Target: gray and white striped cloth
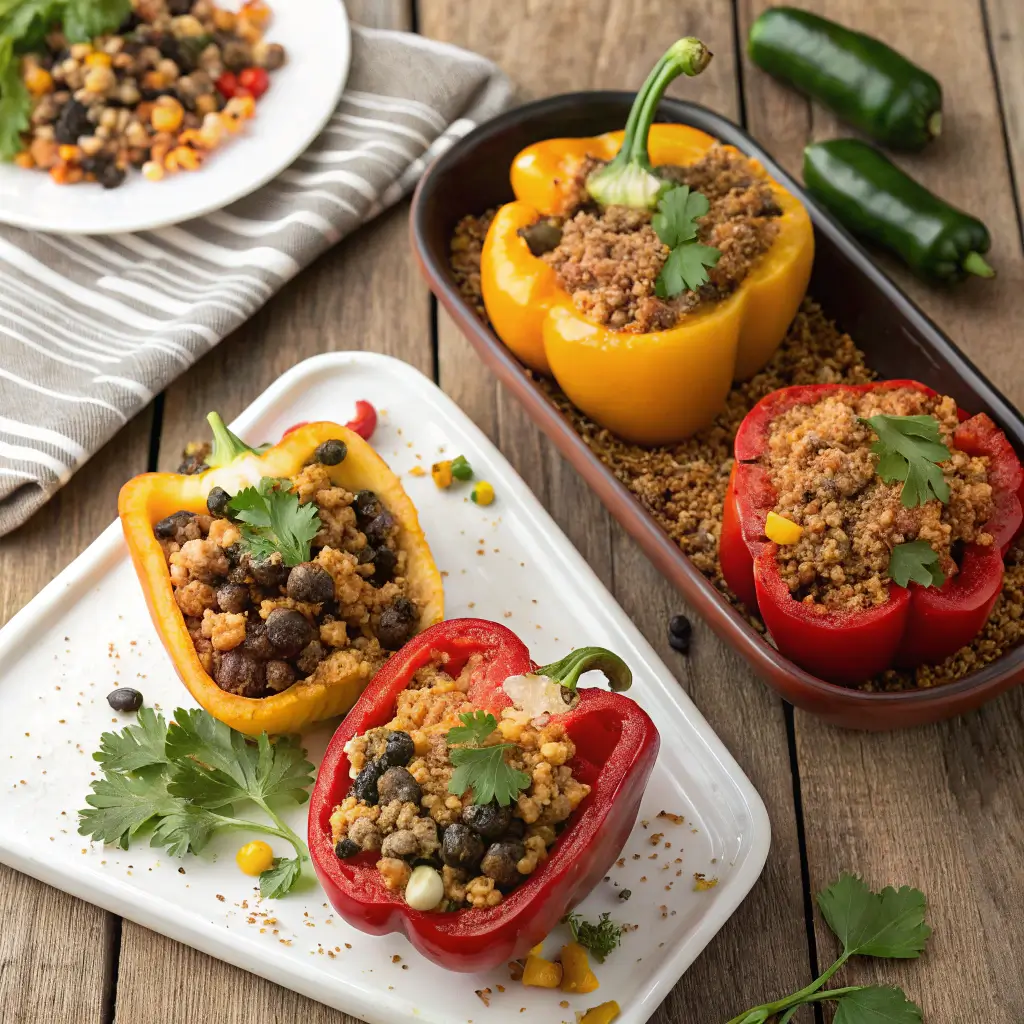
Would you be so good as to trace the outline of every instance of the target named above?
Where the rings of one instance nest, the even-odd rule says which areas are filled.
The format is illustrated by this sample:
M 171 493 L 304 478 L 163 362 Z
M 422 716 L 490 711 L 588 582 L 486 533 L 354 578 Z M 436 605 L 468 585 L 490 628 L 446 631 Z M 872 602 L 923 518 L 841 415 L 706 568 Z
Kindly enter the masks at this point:
M 471 128 L 501 110 L 510 100 L 510 84 L 493 64 L 471 53 L 414 35 L 353 27 L 351 72 L 344 95 L 322 135 L 294 165 L 269 185 L 218 213 L 164 230 L 102 237 L 53 236 L 0 227 L 0 535 L 14 529 L 52 496 L 88 458 L 175 378 L 257 310 L 290 278 L 333 244 L 409 192 L 428 162 Z

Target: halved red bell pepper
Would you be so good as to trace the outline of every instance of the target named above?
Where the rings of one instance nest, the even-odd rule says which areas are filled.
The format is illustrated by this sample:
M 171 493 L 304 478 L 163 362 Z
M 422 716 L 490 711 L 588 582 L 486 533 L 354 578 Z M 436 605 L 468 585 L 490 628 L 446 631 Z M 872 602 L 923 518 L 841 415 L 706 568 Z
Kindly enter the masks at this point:
M 737 432 L 734 464 L 724 504 L 719 554 L 724 578 L 735 594 L 751 609 L 757 609 L 780 652 L 806 670 L 826 680 L 842 683 L 857 683 L 889 668 L 940 662 L 971 641 L 983 627 L 1002 588 L 1003 555 L 1021 529 L 1024 476 L 1019 459 L 1007 439 L 987 415 L 957 411 L 961 422 L 953 437 L 954 446 L 970 455 L 989 457 L 988 479 L 993 488 L 993 514 L 984 529 L 994 537 L 992 546 L 966 545 L 958 572 L 938 588 L 889 584 L 887 602 L 862 612 L 835 611 L 795 600 L 781 577 L 776 558 L 778 547 L 765 536 L 765 521 L 778 496 L 763 461 L 774 420 L 796 405 L 815 403 L 836 392 L 864 392 L 881 389 L 912 388 L 934 397 L 935 391 L 916 381 L 897 380 L 861 385 L 814 385 L 785 388 L 769 394 L 749 412 Z
M 541 865 L 495 908 L 441 912 L 412 910 L 400 895 L 387 890 L 375 865 L 377 854 L 365 853 L 342 861 L 334 852 L 330 816 L 350 790 L 349 760 L 343 748 L 350 739 L 393 719 L 397 698 L 416 672 L 440 652 L 448 656 L 446 671 L 457 675 L 474 653 L 483 656 L 467 695 L 472 702 L 497 714 L 511 703 L 501 687 L 507 677 L 540 672 L 567 683 L 589 666 L 581 651 L 540 671 L 522 641 L 503 625 L 479 619 L 454 619 L 426 629 L 392 657 L 376 675 L 334 735 L 324 757 L 312 795 L 309 816 L 309 846 L 315 870 L 333 907 L 349 924 L 374 935 L 402 931 L 421 954 L 448 970 L 470 972 L 490 969 L 528 953 L 607 873 L 629 837 L 659 748 L 659 736 L 653 721 L 634 701 L 617 693 L 594 688 L 581 689 L 573 706 L 559 716 L 577 749 L 570 764 L 576 778 L 592 787 Z

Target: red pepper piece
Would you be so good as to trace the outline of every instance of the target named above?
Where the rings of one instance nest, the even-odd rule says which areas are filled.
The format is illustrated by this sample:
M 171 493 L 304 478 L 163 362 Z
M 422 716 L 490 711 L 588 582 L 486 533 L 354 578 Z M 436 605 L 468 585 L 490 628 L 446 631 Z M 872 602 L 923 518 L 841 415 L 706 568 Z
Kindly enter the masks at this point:
M 724 504 L 720 554 L 723 576 L 734 593 L 749 606 L 758 609 L 780 652 L 804 669 L 829 681 L 855 683 L 893 666 L 905 667 L 941 662 L 976 636 L 986 621 L 1001 589 L 1003 572 L 1002 554 L 1021 530 L 1024 469 L 1005 436 L 986 414 L 971 416 L 958 409 L 961 422 L 954 435 L 954 446 L 968 454 L 989 457 L 989 480 L 993 489 L 993 514 L 984 529 L 994 537 L 992 546 L 966 545 L 959 571 L 940 588 L 890 586 L 886 604 L 858 613 L 838 613 L 795 601 L 780 576 L 775 557 L 777 547 L 764 536 L 765 518 L 778 499 L 767 472 L 759 461 L 766 453 L 773 421 L 797 404 L 813 404 L 835 390 L 862 392 L 874 389 L 914 388 L 934 397 L 935 391 L 915 381 L 901 380 L 861 385 L 812 385 L 782 389 L 767 396 L 752 409 L 739 428 L 735 448 L 736 460 Z
M 346 424 L 347 428 L 358 434 L 366 440 L 370 439 L 376 428 L 377 422 L 377 413 L 374 407 L 369 401 L 357 400 L 355 404 L 356 408 L 356 416 Z
M 475 619 L 455 619 L 431 627 L 408 643 L 379 671 L 337 730 L 325 754 L 311 799 L 309 818 L 309 846 L 315 869 L 334 909 L 351 925 L 375 935 L 401 930 L 422 954 L 448 970 L 465 972 L 486 971 L 523 955 L 553 929 L 569 909 L 579 902 L 606 874 L 629 837 L 659 746 L 658 732 L 649 716 L 630 698 L 594 688 L 581 689 L 576 705 L 560 716 L 578 751 L 571 764 L 576 777 L 593 789 L 576 810 L 543 864 L 496 907 L 442 913 L 411 910 L 400 895 L 387 890 L 375 865 L 375 853 L 340 860 L 333 851 L 330 815 L 350 790 L 349 761 L 343 747 L 353 737 L 392 719 L 398 694 L 406 688 L 416 670 L 429 662 L 436 651 L 449 655 L 446 671 L 457 675 L 473 653 L 482 656 L 469 692 L 497 710 L 505 698 L 501 686 L 507 677 L 537 671 L 523 642 L 501 624 Z
M 270 82 L 268 73 L 264 68 L 256 67 L 247 67 L 238 74 L 238 85 L 249 92 L 254 99 L 258 99 L 268 90 Z
M 294 424 L 289 427 L 283 432 L 282 437 L 288 436 L 288 435 L 302 427 L 307 425 L 308 421 L 301 421 Z
M 239 85 L 237 74 L 229 71 L 225 71 L 216 79 L 215 86 L 218 92 L 226 99 L 234 98 L 237 93 Z

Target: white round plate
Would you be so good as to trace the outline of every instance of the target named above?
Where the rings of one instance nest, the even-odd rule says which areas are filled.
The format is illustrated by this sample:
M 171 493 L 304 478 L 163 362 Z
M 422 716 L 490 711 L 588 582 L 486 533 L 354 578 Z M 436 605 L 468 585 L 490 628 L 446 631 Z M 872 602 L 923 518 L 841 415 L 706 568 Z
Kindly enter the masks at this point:
M 174 224 L 217 210 L 253 192 L 291 164 L 314 141 L 335 108 L 347 79 L 351 54 L 350 28 L 343 3 L 338 0 L 270 0 L 272 15 L 266 38 L 285 47 L 288 63 L 271 74 L 271 86 L 257 104 L 257 114 L 240 133 L 224 143 L 198 172 L 181 172 L 154 183 L 133 169 L 122 186 L 106 191 L 99 184 L 56 185 L 47 173 L 0 163 L 0 222 L 40 231 L 67 234 L 109 234 L 150 230 Z

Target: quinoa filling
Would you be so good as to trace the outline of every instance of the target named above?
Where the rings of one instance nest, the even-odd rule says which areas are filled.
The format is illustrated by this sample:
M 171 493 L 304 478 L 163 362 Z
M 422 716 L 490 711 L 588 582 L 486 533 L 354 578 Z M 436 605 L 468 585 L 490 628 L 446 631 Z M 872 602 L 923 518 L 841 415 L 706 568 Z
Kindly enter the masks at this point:
M 546 714 L 524 723 L 508 711 L 482 745 L 510 744 L 503 756 L 510 768 L 528 774 L 530 782 L 509 805 L 474 803 L 471 789 L 459 796 L 449 791 L 454 771 L 447 731 L 460 725 L 460 717 L 479 710 L 466 696 L 481 659 L 473 655 L 456 676 L 446 672 L 447 655 L 435 654 L 431 663 L 417 671 L 409 687 L 399 694 L 393 720 L 352 739 L 346 747 L 354 781 L 351 791 L 331 816 L 332 838 L 339 858 L 375 854 L 377 868 L 388 890 L 410 897 L 406 890 L 415 867 L 430 866 L 439 872 L 442 883 L 434 911 L 494 907 L 544 861 L 569 817 L 591 790 L 574 777 L 571 764 L 576 749 L 564 726 Z
M 575 308 L 592 319 L 616 330 L 644 333 L 673 328 L 683 316 L 703 305 L 720 301 L 734 292 L 778 236 L 778 217 L 782 215 L 769 181 L 752 161 L 728 148 L 717 144 L 697 163 L 686 166 L 661 166 L 658 171 L 665 179 L 701 192 L 710 202 L 709 212 L 698 221 L 698 240 L 721 251 L 717 264 L 708 271 L 708 284 L 666 299 L 656 295 L 656 283 L 670 252 L 654 230 L 651 211 L 622 206 L 597 207 L 583 187 L 587 177 L 600 163 L 592 159 L 584 161 L 571 184 L 568 216 L 541 220 L 523 232 L 531 249 L 554 269 L 560 286 L 571 295 Z
M 224 691 L 251 698 L 269 697 L 303 681 L 332 685 L 346 678 L 370 679 L 386 659 L 415 633 L 421 611 L 409 593 L 405 553 L 399 543 L 401 526 L 372 491 L 352 493 L 332 482 L 327 466 L 313 461 L 286 482 L 302 504 L 314 503 L 322 526 L 311 543 L 309 560 L 294 566 L 285 565 L 280 552 L 257 558 L 245 546 L 239 525 L 229 519 L 179 510 L 153 527 L 168 563 L 174 595 L 203 668 Z
M 773 422 L 764 463 L 779 496 L 774 511 L 804 528 L 798 541 L 778 548 L 777 561 L 783 579 L 796 599 L 834 609 L 859 610 L 886 603 L 890 555 L 894 546 L 916 540 L 926 541 L 939 557 L 939 566 L 947 578 L 958 572 L 957 555 L 961 544 L 991 545 L 993 538 L 983 529 L 993 512 L 987 457 L 972 457 L 952 446 L 952 438 L 958 422 L 956 402 L 950 397 L 932 397 L 911 388 L 858 393 L 838 392 L 813 405 L 797 405 Z M 934 499 L 911 509 L 901 503 L 902 483 L 885 483 L 877 473 L 877 456 L 871 452 L 873 430 L 859 420 L 880 414 L 896 416 L 927 415 L 935 417 L 951 457 L 939 465 L 951 496 L 946 504 Z

